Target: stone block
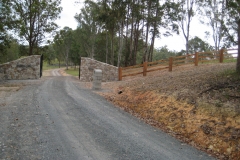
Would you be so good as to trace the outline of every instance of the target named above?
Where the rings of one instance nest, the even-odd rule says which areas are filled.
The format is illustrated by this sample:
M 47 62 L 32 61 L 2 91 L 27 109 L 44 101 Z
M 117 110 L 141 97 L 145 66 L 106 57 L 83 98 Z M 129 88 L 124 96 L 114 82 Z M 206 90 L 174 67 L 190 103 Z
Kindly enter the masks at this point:
M 93 70 L 96 69 L 101 69 L 102 71 L 102 80 L 103 82 L 112 81 L 118 80 L 118 68 L 114 66 L 101 62 L 88 58 L 82 57 L 81 60 L 80 80 L 81 81 L 89 81 L 89 82 L 93 80 Z
M 31 56 L 23 58 L 10 62 L 3 64 L 0 65 L 0 79 L 36 79 L 40 78 L 40 55 L 33 55 L 35 56 Z

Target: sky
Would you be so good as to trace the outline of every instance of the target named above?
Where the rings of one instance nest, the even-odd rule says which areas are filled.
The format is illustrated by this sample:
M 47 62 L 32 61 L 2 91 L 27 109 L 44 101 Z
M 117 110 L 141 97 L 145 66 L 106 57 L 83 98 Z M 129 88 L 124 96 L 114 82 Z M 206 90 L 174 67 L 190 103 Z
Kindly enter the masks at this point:
M 67 26 L 73 29 L 76 29 L 78 24 L 77 25 L 77 21 L 74 18 L 74 17 L 76 13 L 80 13 L 80 10 L 82 6 L 82 3 L 78 4 L 75 3 L 76 0 L 61 0 L 61 6 L 63 9 L 60 15 L 60 20 L 59 18 L 56 22 L 60 27 L 62 29 L 66 26 Z M 83 0 L 79 0 L 83 2 L 85 1 Z
M 62 0 L 61 5 L 63 9 L 60 16 L 61 18 L 56 21 L 56 22 L 60 27 L 61 29 L 67 26 L 73 29 L 76 29 L 78 24 L 74 18 L 74 17 L 76 13 L 80 13 L 80 9 L 82 8 L 84 0 L 78 0 L 81 3 L 76 4 L 75 2 L 76 0 Z M 174 50 L 179 51 L 183 49 L 185 49 L 185 40 L 182 34 L 178 35 L 174 34 L 173 36 L 167 37 L 163 37 L 162 35 L 161 39 L 157 38 L 155 41 L 155 48 L 159 48 L 166 45 L 170 50 Z M 213 44 L 211 38 L 207 40 L 206 38 L 205 40 L 205 36 L 204 32 L 208 30 L 209 32 L 210 30 L 211 29 L 199 23 L 197 18 L 192 20 L 190 31 L 190 35 L 191 35 L 193 39 L 195 35 L 199 37 L 205 41 L 208 41 L 212 46 Z

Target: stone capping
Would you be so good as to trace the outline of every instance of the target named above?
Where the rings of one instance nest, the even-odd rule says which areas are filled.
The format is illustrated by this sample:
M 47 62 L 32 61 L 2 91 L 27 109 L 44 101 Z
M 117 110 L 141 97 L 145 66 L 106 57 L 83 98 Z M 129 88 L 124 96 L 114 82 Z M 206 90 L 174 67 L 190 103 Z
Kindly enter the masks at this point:
M 2 64 L 0 64 L 0 80 L 18 80 L 35 79 L 39 79 L 40 77 L 40 61 L 41 55 L 33 55 L 27 57 L 21 58 L 17 60 L 9 62 Z
M 102 70 L 102 82 L 117 81 L 118 79 L 118 67 L 116 67 L 112 65 L 107 64 L 93 59 L 85 57 L 81 57 L 80 77 L 80 81 L 87 82 L 91 82 L 93 79 L 93 73 L 94 69 L 98 69 Z

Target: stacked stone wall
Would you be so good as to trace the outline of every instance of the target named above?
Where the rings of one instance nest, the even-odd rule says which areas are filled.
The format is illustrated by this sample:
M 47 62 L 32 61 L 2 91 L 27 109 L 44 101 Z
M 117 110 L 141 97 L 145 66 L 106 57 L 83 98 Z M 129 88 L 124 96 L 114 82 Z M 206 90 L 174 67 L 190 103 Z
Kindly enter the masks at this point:
M 32 79 L 36 79 L 40 78 L 40 55 L 35 55 L 31 56 L 23 58 L 17 60 L 2 64 L 0 64 L 0 80 L 17 80 Z
M 101 62 L 88 58 L 82 57 L 81 60 L 80 81 L 88 82 L 91 82 L 93 79 L 93 73 L 94 69 L 101 69 L 102 71 L 102 82 L 117 81 L 118 79 L 118 68 L 114 66 Z

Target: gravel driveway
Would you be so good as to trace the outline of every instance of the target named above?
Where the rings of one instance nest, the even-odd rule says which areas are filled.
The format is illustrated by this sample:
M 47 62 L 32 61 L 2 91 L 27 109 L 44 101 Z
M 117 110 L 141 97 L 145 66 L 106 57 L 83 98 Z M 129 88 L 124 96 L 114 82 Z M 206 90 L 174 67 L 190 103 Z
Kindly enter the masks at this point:
M 129 159 L 144 160 L 150 159 L 159 160 L 163 160 L 167 159 L 171 160 L 204 159 L 214 159 L 206 154 L 173 138 L 157 129 L 145 124 L 140 120 L 134 117 L 109 103 L 103 98 L 88 89 L 79 88 L 79 81 L 72 77 L 67 77 L 57 76 L 55 77 L 44 77 L 40 80 L 30 81 L 18 91 L 11 94 L 5 97 L 0 97 L 0 159 L 18 159 L 29 160 L 39 159 L 60 160 L 82 160 L 86 159 L 95 160 Z

